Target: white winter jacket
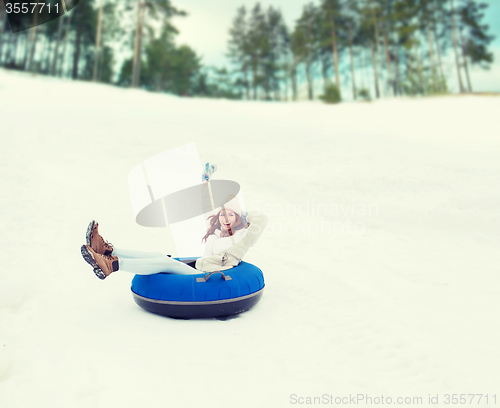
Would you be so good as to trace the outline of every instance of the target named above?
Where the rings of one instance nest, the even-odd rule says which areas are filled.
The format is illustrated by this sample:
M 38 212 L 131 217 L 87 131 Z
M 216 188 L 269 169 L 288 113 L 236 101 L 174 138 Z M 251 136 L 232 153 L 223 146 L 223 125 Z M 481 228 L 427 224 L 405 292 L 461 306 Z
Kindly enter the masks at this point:
M 259 238 L 267 224 L 267 215 L 257 212 L 249 212 L 247 216 L 247 220 L 250 224 L 248 228 L 236 231 L 232 237 L 220 237 L 220 232 L 218 229 L 215 235 L 208 236 L 204 256 L 196 261 L 196 269 L 206 272 L 210 272 L 226 270 L 238 265 L 249 248 L 255 244 Z

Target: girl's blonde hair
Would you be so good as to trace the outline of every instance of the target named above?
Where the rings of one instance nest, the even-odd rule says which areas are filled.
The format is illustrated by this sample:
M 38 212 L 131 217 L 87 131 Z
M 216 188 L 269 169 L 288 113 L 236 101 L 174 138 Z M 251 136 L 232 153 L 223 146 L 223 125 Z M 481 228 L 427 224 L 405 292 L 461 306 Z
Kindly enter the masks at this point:
M 234 214 L 236 220 L 232 228 L 226 231 L 222 231 L 221 225 L 219 220 L 219 216 L 222 210 L 221 210 L 215 215 L 213 215 L 207 218 L 209 222 L 210 226 L 206 234 L 202 239 L 202 242 L 205 243 L 210 235 L 214 234 L 218 228 L 221 232 L 220 237 L 228 237 L 232 235 L 237 231 L 241 229 L 248 228 L 249 223 L 245 223 L 239 215 L 235 211 Z

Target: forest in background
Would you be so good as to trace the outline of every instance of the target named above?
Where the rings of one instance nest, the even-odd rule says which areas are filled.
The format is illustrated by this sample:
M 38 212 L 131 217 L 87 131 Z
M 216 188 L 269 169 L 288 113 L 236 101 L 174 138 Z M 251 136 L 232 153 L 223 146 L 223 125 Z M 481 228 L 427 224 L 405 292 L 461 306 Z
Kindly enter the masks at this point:
M 383 97 L 444 94 L 450 92 L 450 74 L 455 76 L 460 93 L 473 92 L 470 71 L 472 64 L 488 69 L 493 61 L 493 55 L 488 48 L 493 38 L 482 21 L 487 5 L 475 0 L 323 0 L 307 3 L 292 28 L 287 26 L 279 9 L 272 7 L 265 9 L 258 3 L 250 9 L 243 6 L 237 9 L 229 30 L 226 54 L 230 62 L 229 67 L 204 66 L 200 57 L 189 45 L 177 45 L 175 39 L 178 31 L 172 23 L 173 16 L 190 17 L 167 0 L 80 0 L 79 5 L 61 18 L 19 33 L 12 34 L 3 4 L 0 8 L 0 67 L 59 77 L 93 81 L 185 96 L 219 97 L 237 99 L 277 101 L 320 98 L 333 103 L 341 100 L 340 90 L 349 89 L 349 98 L 366 100 Z

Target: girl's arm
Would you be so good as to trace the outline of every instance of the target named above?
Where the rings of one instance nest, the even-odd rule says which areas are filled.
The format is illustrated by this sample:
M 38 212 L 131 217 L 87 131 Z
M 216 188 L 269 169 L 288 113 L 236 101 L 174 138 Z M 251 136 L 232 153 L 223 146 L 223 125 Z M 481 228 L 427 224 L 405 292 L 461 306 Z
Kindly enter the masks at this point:
M 260 237 L 264 230 L 266 226 L 268 221 L 267 217 L 264 213 L 256 212 L 249 212 L 247 216 L 247 221 L 251 224 L 246 231 L 246 235 L 238 242 L 234 245 L 226 250 L 225 253 L 232 255 L 240 260 L 241 260 L 250 247 L 254 245 Z
M 196 269 L 206 272 L 209 272 L 228 269 L 239 264 L 241 260 L 250 247 L 254 245 L 261 235 L 267 224 L 267 217 L 264 213 L 250 212 L 247 217 L 247 219 L 250 224 L 244 237 L 234 245 L 223 251 L 216 254 L 198 259 L 196 263 Z
M 205 257 L 213 255 L 212 248 L 213 248 L 213 244 L 216 238 L 217 238 L 216 235 L 211 235 L 207 237 L 207 240 L 205 244 L 203 257 Z

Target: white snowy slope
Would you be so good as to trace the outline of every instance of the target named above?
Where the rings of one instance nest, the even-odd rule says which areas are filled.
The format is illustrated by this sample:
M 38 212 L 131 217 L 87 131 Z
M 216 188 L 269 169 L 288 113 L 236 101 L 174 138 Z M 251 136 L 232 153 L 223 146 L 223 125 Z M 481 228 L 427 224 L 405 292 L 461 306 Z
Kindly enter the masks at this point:
M 311 404 L 333 406 L 336 397 L 374 398 L 423 398 L 398 401 L 427 406 L 430 395 L 438 398 L 436 406 L 446 406 L 446 394 L 489 394 L 489 400 L 472 400 L 475 406 L 500 405 L 500 331 L 497 324 L 500 307 L 500 98 L 475 96 L 390 100 L 329 106 L 319 103 L 269 103 L 181 98 L 79 82 L 57 81 L 0 70 L 0 231 L 0 408 L 145 407 L 284 407 Z M 89 220 L 97 219 L 103 236 L 118 247 L 169 252 L 166 230 L 143 228 L 134 223 L 127 184 L 128 171 L 148 157 L 188 142 L 196 142 L 202 160 L 217 163 L 219 169 L 214 178 L 236 180 L 243 186 L 247 208 L 265 210 L 270 221 L 266 232 L 245 257 L 264 271 L 266 282 L 264 295 L 257 307 L 231 320 L 175 320 L 147 313 L 134 303 L 130 291 L 131 275 L 122 271 L 101 282 L 79 255 Z

